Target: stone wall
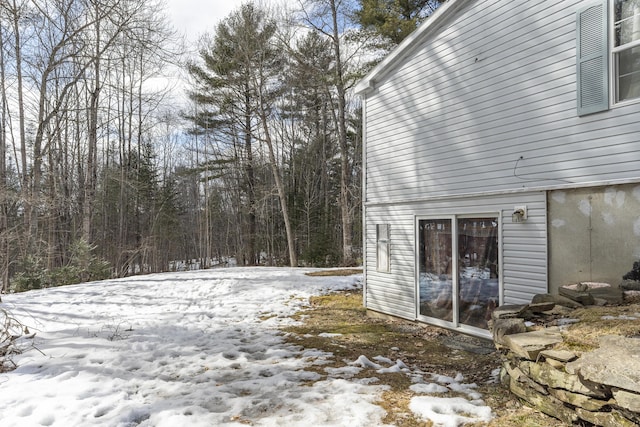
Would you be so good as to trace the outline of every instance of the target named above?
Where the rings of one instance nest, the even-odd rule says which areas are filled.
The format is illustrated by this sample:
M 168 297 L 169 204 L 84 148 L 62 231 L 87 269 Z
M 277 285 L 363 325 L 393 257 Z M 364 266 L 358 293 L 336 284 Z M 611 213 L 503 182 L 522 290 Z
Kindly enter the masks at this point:
M 640 425 L 640 339 L 617 336 L 602 336 L 597 350 L 581 353 L 562 349 L 563 338 L 561 328 L 573 320 L 562 316 L 581 304 L 565 296 L 537 295 L 529 305 L 499 307 L 494 311 L 490 325 L 495 344 L 502 358 L 501 380 L 512 392 L 533 407 L 568 424 L 629 427 Z M 537 324 L 546 325 L 552 323 L 558 326 L 533 326 L 532 318 L 538 320 Z M 555 320 L 544 323 L 545 318 Z

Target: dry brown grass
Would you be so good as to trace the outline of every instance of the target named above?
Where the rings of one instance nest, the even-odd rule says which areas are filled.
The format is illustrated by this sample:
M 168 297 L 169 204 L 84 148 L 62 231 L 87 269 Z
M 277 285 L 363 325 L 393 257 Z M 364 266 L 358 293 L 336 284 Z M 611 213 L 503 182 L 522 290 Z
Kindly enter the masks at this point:
M 591 351 L 599 347 L 599 337 L 606 335 L 615 335 L 627 337 L 636 336 L 640 335 L 640 304 L 630 304 L 628 305 L 597 307 L 579 308 L 570 313 L 567 317 L 573 319 L 577 319 L 579 322 L 571 324 L 564 329 L 563 334 L 564 342 L 562 347 L 579 352 Z
M 358 274 L 362 274 L 363 272 L 362 268 L 344 268 L 346 269 L 325 270 L 313 272 L 306 273 L 306 275 L 311 276 L 317 276 L 321 277 L 332 276 L 346 276 Z
M 465 383 L 475 382 L 486 403 L 494 410 L 496 417 L 488 426 L 497 427 L 521 427 L 564 426 L 560 422 L 523 405 L 501 385 L 487 382 L 495 368 L 499 366 L 498 356 L 494 353 L 486 355 L 467 352 L 450 348 L 445 344 L 456 335 L 448 330 L 401 320 L 380 319 L 368 315 L 362 304 L 362 293 L 355 290 L 311 298 L 311 308 L 297 315 L 303 324 L 286 328 L 287 340 L 291 343 L 309 349 L 317 349 L 334 354 L 330 364 L 310 368 L 326 378 L 325 367 L 341 367 L 363 355 L 371 359 L 376 356 L 382 356 L 394 360 L 400 359 L 412 369 L 452 376 L 459 372 L 463 374 Z M 404 373 L 376 374 L 380 384 L 390 388 L 383 393 L 378 404 L 386 410 L 387 416 L 383 419 L 384 423 L 401 427 L 430 427 L 431 423 L 418 418 L 409 410 L 409 403 L 414 394 L 409 388 L 411 381 Z M 319 337 L 319 333 L 338 333 L 342 335 L 329 338 Z M 371 377 L 371 371 L 364 370 L 354 378 Z M 455 394 L 447 393 L 451 397 Z

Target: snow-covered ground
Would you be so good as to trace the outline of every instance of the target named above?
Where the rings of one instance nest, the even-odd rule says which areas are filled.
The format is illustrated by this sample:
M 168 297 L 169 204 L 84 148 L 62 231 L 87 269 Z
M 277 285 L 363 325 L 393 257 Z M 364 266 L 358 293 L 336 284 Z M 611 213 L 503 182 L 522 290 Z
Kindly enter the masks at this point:
M 341 289 L 355 289 L 361 286 L 361 276 L 337 277 L 311 277 L 304 275 L 311 269 L 265 268 L 235 268 L 148 275 L 2 296 L 2 307 L 10 311 L 35 334 L 35 348 L 13 358 L 19 367 L 14 371 L 0 375 L 0 426 L 246 426 L 381 426 L 384 410 L 375 404 L 384 388 L 377 384 L 376 374 L 391 371 L 405 372 L 414 381 L 411 409 L 419 416 L 445 426 L 456 426 L 468 421 L 489 421 L 492 410 L 484 405 L 473 384 L 465 384 L 461 374 L 454 378 L 413 370 L 400 361 L 393 361 L 377 355 L 363 355 L 355 361 L 344 361 L 344 368 L 328 368 L 323 376 L 305 369 L 312 365 L 321 366 L 333 358 L 331 354 L 286 344 L 278 326 L 295 323 L 288 316 L 306 306 L 310 296 Z M 371 371 L 370 378 L 353 380 L 354 372 Z M 463 397 L 447 398 L 448 391 L 462 392 Z M 19 344 L 29 345 L 28 338 Z

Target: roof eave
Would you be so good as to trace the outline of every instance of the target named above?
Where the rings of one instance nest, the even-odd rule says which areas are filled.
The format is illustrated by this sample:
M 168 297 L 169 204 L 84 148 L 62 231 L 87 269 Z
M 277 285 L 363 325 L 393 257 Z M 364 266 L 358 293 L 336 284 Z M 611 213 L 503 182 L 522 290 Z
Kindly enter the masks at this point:
M 397 62 L 409 55 L 417 46 L 419 41 L 439 28 L 443 22 L 461 6 L 464 4 L 465 0 L 448 0 L 443 4 L 427 19 L 414 31 L 410 34 L 360 81 L 356 84 L 354 89 L 356 94 L 365 95 L 375 90 L 376 83 L 386 76 Z

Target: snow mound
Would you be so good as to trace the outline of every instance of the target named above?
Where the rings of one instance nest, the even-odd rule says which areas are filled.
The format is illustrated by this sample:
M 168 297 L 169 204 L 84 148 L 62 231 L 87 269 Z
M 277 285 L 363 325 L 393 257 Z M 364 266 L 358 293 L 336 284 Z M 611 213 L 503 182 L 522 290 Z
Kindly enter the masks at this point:
M 483 422 L 488 422 L 493 418 L 491 408 L 484 406 L 477 406 L 463 398 L 445 398 L 426 396 L 416 396 L 411 399 L 410 404 L 410 409 L 417 415 L 426 420 L 432 421 L 436 426 L 449 427 L 457 427 L 468 423 Z

